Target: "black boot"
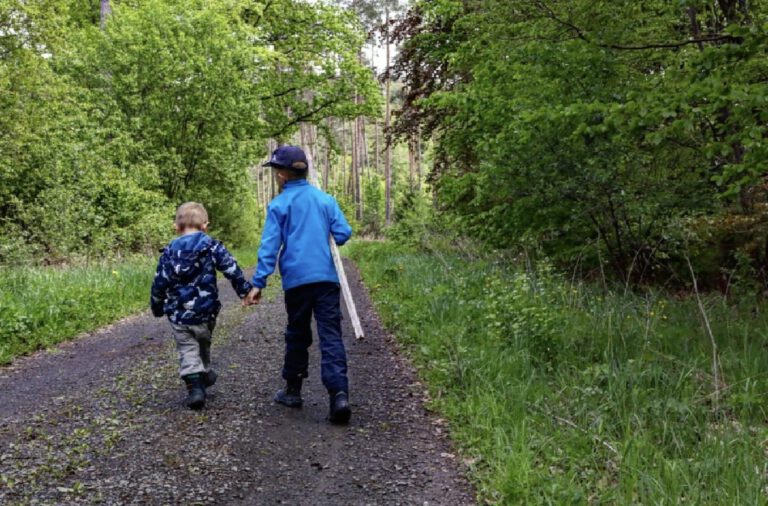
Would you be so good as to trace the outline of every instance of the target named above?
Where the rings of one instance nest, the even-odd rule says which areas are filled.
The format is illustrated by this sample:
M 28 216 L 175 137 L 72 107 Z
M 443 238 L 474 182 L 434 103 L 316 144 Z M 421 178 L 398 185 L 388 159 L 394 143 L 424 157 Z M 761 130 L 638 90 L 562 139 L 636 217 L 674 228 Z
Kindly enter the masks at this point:
M 346 392 L 342 391 L 330 394 L 330 413 L 329 418 L 331 423 L 338 424 L 345 424 L 349 421 L 351 414 L 350 406 L 348 400 L 348 396 Z
M 302 378 L 297 378 L 286 381 L 286 386 L 275 394 L 274 400 L 279 403 L 289 407 L 301 407 L 303 403 L 301 396 Z
M 210 369 L 207 372 L 203 373 L 203 381 L 205 388 L 213 386 L 216 382 L 218 375 L 214 370 Z
M 188 395 L 184 403 L 190 408 L 196 410 L 203 408 L 205 404 L 206 394 L 205 387 L 202 374 L 196 373 L 194 374 L 187 375 L 182 378 L 186 385 L 188 391 Z

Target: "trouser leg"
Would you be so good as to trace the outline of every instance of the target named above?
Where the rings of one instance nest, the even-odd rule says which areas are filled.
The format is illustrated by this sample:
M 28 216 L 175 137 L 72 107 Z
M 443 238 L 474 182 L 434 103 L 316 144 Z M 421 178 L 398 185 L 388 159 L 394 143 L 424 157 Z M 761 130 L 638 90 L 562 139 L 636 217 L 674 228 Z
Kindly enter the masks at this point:
M 348 384 L 346 354 L 342 336 L 340 298 L 340 292 L 339 285 L 335 283 L 316 283 L 315 288 L 315 296 L 314 313 L 316 322 L 321 354 L 321 375 L 324 386 L 332 394 L 341 391 L 348 392 Z
M 195 333 L 199 344 L 201 361 L 205 371 L 210 370 L 212 334 L 216 324 L 216 320 L 211 321 L 196 327 L 199 327 Z
M 308 372 L 308 349 L 312 342 L 311 322 L 312 310 L 312 300 L 304 286 L 285 291 L 285 302 L 288 318 L 288 322 L 285 334 L 285 347 L 284 364 L 282 372 L 283 379 L 292 380 L 298 377 L 306 379 Z
M 191 374 L 200 373 L 205 371 L 205 367 L 201 358 L 200 349 L 200 344 L 193 329 L 188 325 L 177 325 L 173 324 L 174 333 L 174 337 L 179 358 L 179 375 L 183 377 Z M 209 338 L 208 343 L 211 343 Z

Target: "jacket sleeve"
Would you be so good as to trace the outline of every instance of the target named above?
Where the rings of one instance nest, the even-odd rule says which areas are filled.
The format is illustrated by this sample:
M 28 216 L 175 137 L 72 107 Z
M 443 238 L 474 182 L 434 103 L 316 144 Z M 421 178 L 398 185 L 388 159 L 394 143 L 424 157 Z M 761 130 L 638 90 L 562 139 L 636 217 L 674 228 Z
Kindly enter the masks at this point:
M 165 259 L 166 255 L 164 251 L 159 260 L 154 280 L 151 289 L 150 305 L 152 313 L 155 317 L 160 317 L 164 315 L 163 308 L 169 284 L 169 279 L 168 274 L 166 271 L 166 264 Z
M 330 223 L 330 231 L 337 245 L 341 246 L 352 236 L 352 230 L 336 200 L 331 197 L 332 208 L 330 214 L 331 218 Z
M 223 273 L 223 274 L 231 283 L 234 290 L 241 299 L 245 297 L 252 288 L 249 282 L 245 279 L 242 271 L 234 258 L 222 243 L 216 241 L 212 249 L 212 256 L 215 268 Z
M 261 288 L 266 287 L 267 281 L 267 277 L 273 273 L 275 269 L 278 255 L 282 244 L 282 231 L 280 215 L 276 208 L 270 204 L 262 233 L 260 246 L 258 252 L 258 261 L 255 273 L 252 278 L 251 282 L 254 287 Z

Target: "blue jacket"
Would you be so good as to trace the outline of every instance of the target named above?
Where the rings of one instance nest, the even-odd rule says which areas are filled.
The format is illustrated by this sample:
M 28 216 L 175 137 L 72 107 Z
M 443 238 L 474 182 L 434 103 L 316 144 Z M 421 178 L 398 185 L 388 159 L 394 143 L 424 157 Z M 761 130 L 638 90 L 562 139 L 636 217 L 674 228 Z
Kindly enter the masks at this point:
M 204 323 L 215 319 L 221 307 L 218 297 L 216 278 L 216 269 L 222 271 L 225 277 L 230 280 L 239 297 L 243 298 L 252 289 L 235 260 L 222 243 L 201 232 L 180 236 L 173 241 L 164 249 L 160 258 L 152 287 L 150 304 L 153 314 L 158 317 L 166 314 L 172 323 L 188 325 Z
M 331 234 L 338 245 L 342 245 L 350 238 L 352 231 L 345 217 L 334 198 L 311 185 L 304 179 L 286 181 L 282 192 L 269 205 L 258 254 L 258 262 L 256 270 L 251 281 L 254 287 L 262 288 L 266 286 L 268 276 L 273 273 L 279 256 L 279 265 L 283 288 L 287 290 L 298 286 L 322 281 L 339 282 L 331 254 L 329 239 Z

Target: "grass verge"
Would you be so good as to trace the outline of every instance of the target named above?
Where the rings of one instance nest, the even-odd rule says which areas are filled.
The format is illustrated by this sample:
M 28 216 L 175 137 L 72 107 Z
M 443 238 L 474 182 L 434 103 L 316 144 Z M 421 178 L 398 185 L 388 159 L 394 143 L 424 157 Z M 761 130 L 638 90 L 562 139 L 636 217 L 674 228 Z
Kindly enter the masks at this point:
M 569 283 L 544 265 L 529 273 L 497 261 L 409 251 L 389 243 L 353 243 L 344 251 L 358 263 L 383 321 L 409 349 L 431 392 L 433 406 L 451 421 L 452 432 L 470 468 L 481 502 L 500 504 L 765 504 L 768 487 L 768 429 L 766 423 L 768 380 L 768 321 L 761 310 L 737 308 L 710 294 L 703 301 L 717 343 L 721 383 L 713 384 L 711 345 L 695 299 L 673 299 L 657 293 L 637 294 L 607 293 L 595 286 Z
M 0 364 L 9 363 L 16 357 L 57 344 L 84 332 L 90 331 L 125 316 L 141 311 L 148 307 L 149 293 L 157 261 L 156 257 L 136 256 L 117 262 L 92 263 L 86 266 L 56 267 L 0 267 Z M 233 252 L 242 267 L 255 264 L 255 248 L 244 248 Z

